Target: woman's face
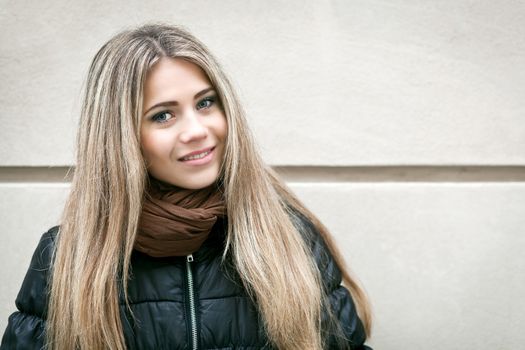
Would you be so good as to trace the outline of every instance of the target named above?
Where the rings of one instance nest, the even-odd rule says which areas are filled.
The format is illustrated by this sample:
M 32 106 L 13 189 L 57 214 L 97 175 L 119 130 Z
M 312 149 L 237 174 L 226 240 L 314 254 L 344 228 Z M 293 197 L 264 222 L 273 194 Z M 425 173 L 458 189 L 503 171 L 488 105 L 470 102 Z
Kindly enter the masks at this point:
M 217 179 L 222 161 L 227 133 L 227 123 L 216 93 L 205 73 L 196 65 L 182 59 L 162 58 L 151 67 L 147 76 L 144 89 L 143 113 L 141 127 L 141 147 L 150 175 L 159 180 L 187 189 L 199 189 L 211 185 Z

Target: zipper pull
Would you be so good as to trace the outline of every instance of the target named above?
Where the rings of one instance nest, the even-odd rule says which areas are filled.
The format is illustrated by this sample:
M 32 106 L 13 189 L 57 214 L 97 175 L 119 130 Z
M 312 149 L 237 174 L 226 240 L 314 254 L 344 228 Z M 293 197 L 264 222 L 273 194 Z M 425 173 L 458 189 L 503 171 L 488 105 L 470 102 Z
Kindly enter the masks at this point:
M 190 254 L 188 255 L 187 256 L 187 262 L 193 262 L 194 260 L 193 256 L 194 255 Z

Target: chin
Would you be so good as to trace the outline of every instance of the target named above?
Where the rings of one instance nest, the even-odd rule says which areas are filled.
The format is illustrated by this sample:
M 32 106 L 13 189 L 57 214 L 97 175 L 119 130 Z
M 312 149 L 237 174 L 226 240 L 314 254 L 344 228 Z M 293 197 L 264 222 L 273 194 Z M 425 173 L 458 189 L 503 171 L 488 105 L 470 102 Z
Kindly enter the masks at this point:
M 209 183 L 205 182 L 207 183 L 194 183 L 178 186 L 187 189 L 194 190 L 198 190 L 209 186 L 214 182 Z
M 212 177 L 197 179 L 193 179 L 193 181 L 189 181 L 182 183 L 178 186 L 183 188 L 196 190 L 204 188 L 214 184 L 217 179 L 217 176 L 210 176 Z
M 219 175 L 219 167 L 213 167 L 215 168 L 210 168 L 205 171 L 199 173 L 187 174 L 182 173 L 177 173 L 178 176 L 173 176 L 173 174 L 167 173 L 162 174 L 159 176 L 155 176 L 153 173 L 153 176 L 160 180 L 178 187 L 186 189 L 195 190 L 201 189 L 209 186 L 215 183 Z

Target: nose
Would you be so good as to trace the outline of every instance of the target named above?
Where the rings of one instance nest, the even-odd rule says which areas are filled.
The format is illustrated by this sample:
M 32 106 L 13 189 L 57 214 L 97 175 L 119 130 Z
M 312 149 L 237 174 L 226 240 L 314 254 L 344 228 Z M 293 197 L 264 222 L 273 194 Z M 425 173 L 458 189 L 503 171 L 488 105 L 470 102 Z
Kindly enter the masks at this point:
M 208 130 L 206 126 L 202 124 L 202 123 L 197 115 L 189 113 L 185 119 L 185 124 L 183 129 L 180 134 L 180 141 L 184 143 L 189 143 L 195 141 L 202 140 L 206 138 L 208 134 Z

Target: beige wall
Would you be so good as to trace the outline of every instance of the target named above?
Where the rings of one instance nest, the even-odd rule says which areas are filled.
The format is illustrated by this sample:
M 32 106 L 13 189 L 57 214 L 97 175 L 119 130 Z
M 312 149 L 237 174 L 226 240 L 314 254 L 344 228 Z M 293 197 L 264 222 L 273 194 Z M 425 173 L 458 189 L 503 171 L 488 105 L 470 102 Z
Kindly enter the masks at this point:
M 0 1 L 0 222 L 3 230 L 0 239 L 0 330 L 4 329 L 32 253 L 41 234 L 56 222 L 69 188 L 59 175 L 73 163 L 73 149 L 81 83 L 92 55 L 113 34 L 123 28 L 153 20 L 184 25 L 204 41 L 219 58 L 239 90 L 265 159 L 286 175 L 293 189 L 334 233 L 350 265 L 365 284 L 374 305 L 376 321 L 372 345 L 378 349 L 471 349 L 475 348 L 516 349 L 524 344 L 525 278 L 525 237 L 522 233 L 525 222 L 525 3 L 518 1 L 308 1 L 57 1 Z

